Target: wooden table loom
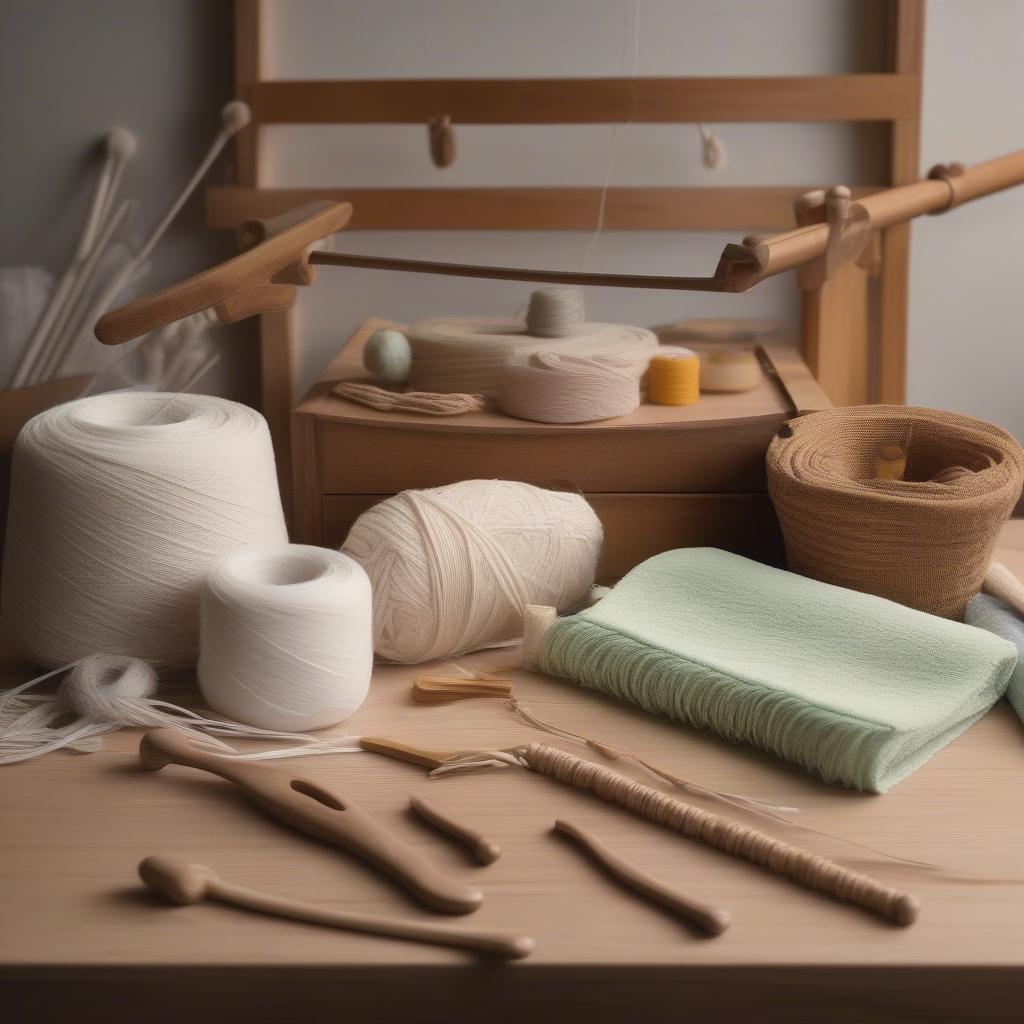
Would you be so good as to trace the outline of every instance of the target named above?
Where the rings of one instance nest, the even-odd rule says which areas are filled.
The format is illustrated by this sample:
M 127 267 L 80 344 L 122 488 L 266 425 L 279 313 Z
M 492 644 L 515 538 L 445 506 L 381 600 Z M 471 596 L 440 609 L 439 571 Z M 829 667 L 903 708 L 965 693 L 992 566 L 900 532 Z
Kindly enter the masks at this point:
M 411 487 L 429 487 L 480 476 L 494 476 L 548 486 L 564 483 L 585 493 L 602 515 L 606 531 L 604 578 L 614 579 L 645 558 L 667 548 L 700 544 L 725 547 L 770 562 L 781 555 L 775 518 L 765 493 L 763 455 L 773 434 L 789 416 L 829 406 L 828 396 L 807 377 L 797 350 L 762 351 L 771 382 L 750 395 L 706 396 L 691 408 L 667 409 L 645 406 L 630 416 L 596 424 L 558 425 L 524 423 L 493 411 L 448 419 L 366 411 L 329 395 L 333 380 L 362 375 L 358 362 L 364 330 L 329 367 L 295 412 L 291 456 L 292 490 L 284 489 L 296 540 L 337 545 L 360 511 L 389 494 Z M 749 237 L 727 246 L 707 277 L 649 276 L 468 265 L 373 257 L 316 250 L 317 241 L 346 227 L 354 213 L 351 202 L 319 205 L 240 225 L 238 239 L 247 250 L 227 263 L 104 315 L 97 325 L 97 337 L 114 345 L 210 307 L 225 322 L 292 308 L 298 286 L 313 284 L 317 265 L 570 284 L 734 293 L 749 290 L 770 277 L 794 270 L 807 289 L 821 289 L 868 253 L 877 234 L 925 213 L 936 213 L 1024 181 L 1024 150 L 970 167 L 939 167 L 927 179 L 855 199 L 845 187 L 810 193 L 797 199 L 798 228 L 781 234 Z M 279 468 L 287 481 L 286 461 L 278 450 Z M 794 399 L 787 377 L 802 391 Z
M 894 790 L 881 797 L 832 788 L 764 753 L 676 725 L 557 680 L 514 671 L 516 694 L 541 718 L 626 746 L 676 773 L 717 788 L 799 807 L 806 823 L 900 855 L 1017 883 L 969 884 L 917 875 L 890 861 L 871 862 L 870 872 L 917 895 L 923 904 L 919 922 L 905 930 L 798 887 L 536 774 L 506 770 L 429 781 L 421 769 L 369 753 L 310 758 L 289 766 L 348 795 L 441 867 L 483 888 L 484 907 L 458 923 L 523 930 L 538 942 L 532 959 L 512 964 L 485 963 L 459 952 L 267 919 L 213 904 L 174 908 L 143 891 L 134 871 L 140 858 L 156 852 L 205 864 L 239 884 L 338 909 L 436 920 L 355 858 L 262 818 L 230 785 L 188 769 L 169 767 L 156 775 L 137 771 L 138 729 L 107 736 L 103 752 L 87 755 L 64 752 L 4 768 L 0 799 L 0 994 L 7 1019 L 14 1020 L 196 1024 L 418 1020 L 451 1024 L 521 1024 L 525 1021 L 764 1022 L 1016 1021 L 1024 1001 L 1024 885 L 1022 879 L 1024 727 L 1004 701 Z M 534 739 L 582 754 L 583 749 L 523 726 L 495 700 L 426 707 L 410 701 L 410 683 L 424 667 L 377 668 L 367 704 L 338 731 L 383 736 L 430 747 L 499 746 Z M 550 831 L 557 816 L 575 821 L 646 870 L 694 896 L 731 911 L 734 924 L 724 936 L 710 940 L 620 888 Z M 407 811 L 409 794 L 417 794 L 493 837 L 504 853 L 486 869 Z M 997 557 L 1024 577 L 1024 523 L 1007 526 Z M 800 844 L 829 855 L 860 857 L 865 853 L 808 833 L 795 833 Z M 459 660 L 468 666 L 498 666 L 513 659 L 497 650 Z M 3 686 L 29 677 L 8 655 L 0 664 Z

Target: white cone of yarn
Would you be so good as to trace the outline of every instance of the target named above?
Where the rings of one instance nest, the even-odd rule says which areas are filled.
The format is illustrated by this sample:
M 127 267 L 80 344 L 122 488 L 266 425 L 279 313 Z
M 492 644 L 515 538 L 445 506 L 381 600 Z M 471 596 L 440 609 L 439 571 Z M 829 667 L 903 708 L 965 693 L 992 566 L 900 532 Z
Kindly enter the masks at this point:
M 223 555 L 247 544 L 284 542 L 287 538 L 269 433 L 263 417 L 245 406 L 212 396 L 117 391 L 56 406 L 34 418 L 22 429 L 15 446 L 3 573 L 3 609 L 11 634 L 25 655 L 43 666 L 65 665 L 95 653 L 131 655 L 162 668 L 193 666 L 197 654 L 199 592 L 207 570 Z
M 369 688 L 373 658 L 371 585 L 366 573 L 356 561 L 339 552 L 313 546 L 286 544 L 245 548 L 226 556 L 211 569 L 202 591 L 199 681 L 205 700 L 212 709 L 235 720 L 264 729 L 302 731 L 324 728 L 345 720 L 363 704 Z
M 429 490 L 406 491 L 382 502 L 358 517 L 342 548 L 365 567 L 374 588 L 374 639 L 377 653 L 392 662 L 417 663 L 511 642 L 522 636 L 524 608 L 529 604 L 546 604 L 565 611 L 582 603 L 593 584 L 602 541 L 602 526 L 591 506 L 578 494 L 545 490 L 524 483 L 493 480 L 469 480 Z
M 615 356 L 590 357 L 541 350 L 524 359 L 515 357 L 505 362 L 499 378 L 498 403 L 503 413 L 523 419 L 548 423 L 583 423 L 627 415 L 638 410 L 640 403 L 640 383 L 630 360 Z

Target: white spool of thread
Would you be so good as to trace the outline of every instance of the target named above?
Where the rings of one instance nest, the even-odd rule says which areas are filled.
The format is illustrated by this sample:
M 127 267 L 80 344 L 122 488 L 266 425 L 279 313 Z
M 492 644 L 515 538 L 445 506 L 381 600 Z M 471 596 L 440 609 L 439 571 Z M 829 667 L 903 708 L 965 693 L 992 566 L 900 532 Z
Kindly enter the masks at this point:
M 244 548 L 222 558 L 210 571 L 202 590 L 200 652 L 198 680 L 209 707 L 233 719 L 264 729 L 302 731 L 321 729 L 345 720 L 361 706 L 368 692 L 373 660 L 371 585 L 366 573 L 355 560 L 339 552 L 312 546 L 285 544 Z
M 499 381 L 498 400 L 501 410 L 509 415 L 529 420 L 548 423 L 581 423 L 628 415 L 638 409 L 640 404 L 640 384 L 629 360 L 615 356 L 588 357 L 541 350 L 524 359 L 513 358 L 504 364 Z
M 191 667 L 197 653 L 199 592 L 206 572 L 219 557 L 246 544 L 284 542 L 287 538 L 269 433 L 263 417 L 245 406 L 217 397 L 183 394 L 117 392 L 84 398 L 46 411 L 25 424 L 15 445 L 3 575 L 3 605 L 10 631 L 25 655 L 43 666 L 64 665 L 94 653 L 131 655 L 164 667 Z
M 602 527 L 591 506 L 578 494 L 548 491 L 524 483 L 493 480 L 469 480 L 429 490 L 406 491 L 371 508 L 355 522 L 342 549 L 365 567 L 374 588 L 374 644 L 379 655 L 397 663 L 417 663 L 508 643 L 521 637 L 524 609 L 529 604 L 545 604 L 565 611 L 582 603 L 593 583 L 602 541 Z

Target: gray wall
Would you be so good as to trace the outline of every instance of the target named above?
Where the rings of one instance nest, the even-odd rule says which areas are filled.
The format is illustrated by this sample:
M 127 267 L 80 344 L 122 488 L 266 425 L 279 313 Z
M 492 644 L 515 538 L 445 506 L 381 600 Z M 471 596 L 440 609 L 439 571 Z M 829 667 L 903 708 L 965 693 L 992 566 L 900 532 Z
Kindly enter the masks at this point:
M 0 138 L 4 139 L 0 175 L 0 265 L 35 264 L 59 274 L 71 254 L 91 195 L 98 165 L 96 141 L 113 125 L 128 128 L 138 137 L 139 149 L 126 174 L 121 194 L 142 201 L 134 226 L 145 236 L 194 170 L 218 128 L 220 107 L 232 97 L 232 4 L 219 0 L 0 0 Z M 204 230 L 201 188 L 183 211 L 158 248 L 147 285 L 161 286 L 231 255 L 230 238 Z M 252 327 L 223 328 L 223 358 L 201 387 L 245 400 L 257 397 L 257 360 L 251 346 Z M 230 146 L 207 180 L 220 183 L 230 176 Z

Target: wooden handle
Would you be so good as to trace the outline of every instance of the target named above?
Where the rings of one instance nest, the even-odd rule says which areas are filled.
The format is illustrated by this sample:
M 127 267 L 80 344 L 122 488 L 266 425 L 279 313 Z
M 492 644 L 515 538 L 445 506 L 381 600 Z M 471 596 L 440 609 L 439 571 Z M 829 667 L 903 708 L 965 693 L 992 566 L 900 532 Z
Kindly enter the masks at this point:
M 501 850 L 497 844 L 478 831 L 456 821 L 419 797 L 410 797 L 410 806 L 414 812 L 431 825 L 454 838 L 468 849 L 481 864 L 491 864 L 499 858 Z
M 285 293 L 267 288 L 280 284 L 309 285 L 316 277 L 309 261 L 309 250 L 319 240 L 343 228 L 351 218 L 352 206 L 348 203 L 336 203 L 217 267 L 107 313 L 96 324 L 96 336 L 104 345 L 120 344 L 190 315 L 211 308 L 241 308 L 244 301 L 245 315 L 279 310 Z M 294 302 L 295 293 L 293 289 L 289 299 Z M 245 300 L 237 297 L 245 292 Z
M 986 573 L 983 584 L 983 590 L 1015 610 L 1019 615 L 1024 616 L 1024 585 L 1011 570 L 1001 563 L 992 562 Z
M 922 214 L 940 212 L 985 195 L 1024 183 L 1024 149 L 965 169 L 950 180 L 928 178 L 906 185 L 880 191 L 861 198 L 858 205 L 866 212 L 870 229 L 879 230 L 908 221 Z M 830 231 L 828 223 L 815 223 L 763 239 L 750 247 L 758 270 L 758 280 L 801 266 L 824 255 L 829 243 Z
M 421 854 L 391 835 L 368 814 L 347 798 L 324 788 L 312 780 L 262 765 L 239 761 L 196 748 L 183 733 L 170 728 L 148 731 L 139 747 L 143 766 L 154 769 L 173 763 L 211 772 L 233 783 L 265 811 L 292 826 L 324 841 L 347 849 L 402 884 L 420 901 L 433 909 L 452 914 L 470 913 L 481 905 L 483 896 L 480 890 L 442 873 Z
M 206 899 L 213 899 L 260 913 L 353 931 L 467 949 L 506 959 L 519 959 L 529 956 L 534 948 L 534 941 L 528 936 L 481 929 L 459 929 L 419 922 L 409 922 L 370 915 L 335 911 L 246 888 L 222 881 L 212 870 L 202 865 L 185 863 L 162 857 L 148 857 L 138 865 L 139 876 L 148 887 L 179 904 L 194 904 Z
M 662 905 L 684 919 L 697 925 L 711 936 L 721 935 L 730 926 L 731 918 L 726 911 L 708 906 L 692 899 L 650 875 L 615 853 L 594 836 L 570 822 L 559 819 L 555 824 L 556 830 L 572 839 L 584 849 L 613 877 L 655 903 Z

